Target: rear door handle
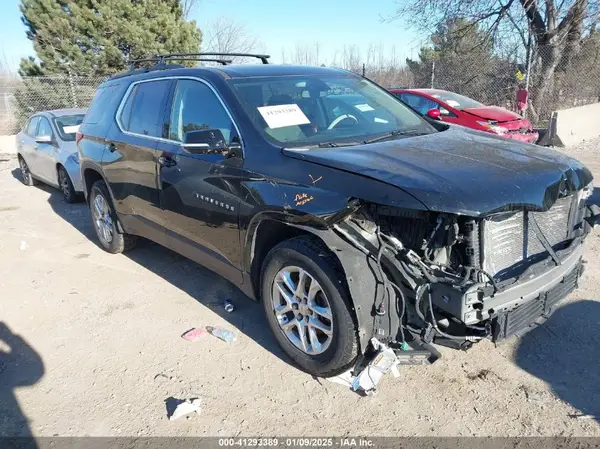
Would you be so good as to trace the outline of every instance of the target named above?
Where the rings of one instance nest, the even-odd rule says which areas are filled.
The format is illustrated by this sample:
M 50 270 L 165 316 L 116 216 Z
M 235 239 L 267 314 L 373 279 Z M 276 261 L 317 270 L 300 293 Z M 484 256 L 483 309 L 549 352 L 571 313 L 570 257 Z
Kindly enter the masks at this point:
M 177 161 L 172 158 L 173 157 L 167 156 L 161 156 L 158 158 L 158 162 L 161 166 L 166 167 L 172 167 L 176 165 L 177 165 Z
M 110 143 L 108 147 L 108 150 L 112 153 L 116 151 L 117 149 L 116 145 L 114 143 Z

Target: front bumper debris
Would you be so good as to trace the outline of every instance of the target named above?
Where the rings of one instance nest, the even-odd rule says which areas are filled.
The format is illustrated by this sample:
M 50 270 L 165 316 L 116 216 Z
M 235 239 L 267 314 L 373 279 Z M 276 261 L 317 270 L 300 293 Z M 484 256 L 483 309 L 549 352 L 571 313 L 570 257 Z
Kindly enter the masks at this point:
M 371 396 L 377 392 L 377 386 L 384 375 L 390 373 L 395 377 L 399 377 L 398 366 L 407 365 L 424 365 L 433 363 L 441 357 L 440 353 L 431 346 L 424 343 L 417 338 L 402 349 L 388 346 L 373 337 L 369 343 L 367 351 L 358 359 L 353 368 L 337 376 L 327 379 L 332 382 L 344 385 L 353 391 L 363 396 Z

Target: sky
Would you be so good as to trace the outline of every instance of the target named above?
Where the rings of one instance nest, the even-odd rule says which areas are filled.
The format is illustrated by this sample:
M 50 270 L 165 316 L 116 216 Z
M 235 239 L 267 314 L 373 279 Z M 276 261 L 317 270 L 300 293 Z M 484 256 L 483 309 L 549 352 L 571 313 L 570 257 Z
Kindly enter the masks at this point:
M 201 0 L 190 18 L 196 20 L 200 29 L 204 29 L 218 17 L 230 18 L 244 25 L 247 31 L 258 38 L 262 44 L 260 50 L 272 55 L 272 62 L 281 62 L 283 50 L 288 63 L 296 45 L 311 46 L 319 42 L 321 62 L 326 64 L 332 61 L 336 51 L 340 54 L 345 46 L 356 45 L 365 56 L 369 44 L 382 44 L 387 55 L 395 45 L 396 56 L 402 61 L 407 57 L 416 57 L 423 40 L 421 36 L 408 28 L 400 19 L 386 24 L 383 19 L 394 14 L 398 0 Z M 34 55 L 33 47 L 25 34 L 25 28 L 20 19 L 19 0 L 0 0 L 0 55 L 14 68 L 18 67 L 20 58 Z

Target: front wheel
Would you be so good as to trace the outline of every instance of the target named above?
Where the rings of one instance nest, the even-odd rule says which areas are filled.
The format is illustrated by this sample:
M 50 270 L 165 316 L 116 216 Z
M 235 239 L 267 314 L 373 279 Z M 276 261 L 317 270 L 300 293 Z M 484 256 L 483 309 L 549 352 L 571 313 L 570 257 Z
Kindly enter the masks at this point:
M 110 253 L 116 254 L 132 249 L 135 245 L 135 236 L 128 234 L 118 232 L 117 221 L 117 217 L 111 201 L 107 186 L 103 180 L 99 180 L 94 183 L 91 189 L 90 196 L 90 206 L 93 223 L 97 235 L 103 249 Z
M 345 277 L 333 255 L 312 240 L 304 237 L 300 237 L 283 242 L 271 250 L 263 263 L 261 297 L 269 326 L 282 349 L 305 371 L 316 376 L 328 377 L 336 375 L 351 367 L 358 354 L 358 344 L 356 328 L 349 302 Z

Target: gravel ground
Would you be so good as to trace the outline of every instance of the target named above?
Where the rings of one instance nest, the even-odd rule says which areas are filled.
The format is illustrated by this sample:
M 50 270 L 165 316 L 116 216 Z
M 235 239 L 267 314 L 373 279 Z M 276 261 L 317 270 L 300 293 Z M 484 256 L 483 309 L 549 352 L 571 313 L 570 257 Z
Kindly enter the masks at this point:
M 589 236 L 585 255 L 589 262 L 579 289 L 566 299 L 548 322 L 523 338 L 496 347 L 487 340 L 466 353 L 442 348 L 443 358 L 432 366 L 403 368 L 400 378 L 384 377 L 378 396 L 364 399 L 338 385 L 304 374 L 291 365 L 271 338 L 259 305 L 247 299 L 232 286 L 201 267 L 151 242 L 126 255 L 108 255 L 97 246 L 85 204 L 65 205 L 59 192 L 47 187 L 28 188 L 19 182 L 15 158 L 0 155 L 0 426 L 0 435 L 137 436 L 141 435 L 184 436 L 255 435 L 474 436 L 492 435 L 501 436 L 600 436 L 599 421 L 569 417 L 574 414 L 600 415 L 600 301 L 600 233 Z M 205 325 L 225 326 L 237 333 L 237 342 L 228 344 L 209 337 L 192 344 L 179 338 L 189 328 Z M 172 398 L 202 397 L 202 413 L 175 421 L 166 419 L 165 400 Z M 593 172 L 600 173 L 600 139 L 566 151 L 586 163 Z M 234 314 L 223 312 L 222 299 L 229 297 L 237 305 Z

